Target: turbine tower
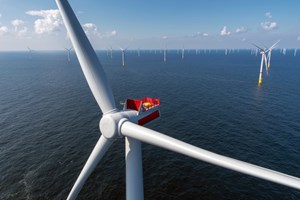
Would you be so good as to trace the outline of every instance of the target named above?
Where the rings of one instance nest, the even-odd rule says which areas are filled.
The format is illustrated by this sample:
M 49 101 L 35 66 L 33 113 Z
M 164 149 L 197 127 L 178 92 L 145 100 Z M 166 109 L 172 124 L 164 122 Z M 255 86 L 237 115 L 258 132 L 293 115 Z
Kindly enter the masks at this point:
M 181 57 L 183 61 L 184 58 L 184 52 L 185 50 L 183 45 L 182 51 L 181 54 L 182 52 Z
M 124 49 L 120 47 L 120 48 L 122 55 L 122 65 L 124 68 L 125 64 L 125 50 L 126 52 L 127 48 Z
M 112 91 L 105 74 L 96 54 L 91 45 L 74 13 L 67 0 L 55 0 L 58 6 L 83 72 L 90 88 L 103 114 L 99 124 L 100 130 L 102 134 L 87 161 L 67 198 L 72 200 L 75 199 L 89 176 L 116 139 L 120 139 L 125 137 L 126 159 L 126 200 L 144 200 L 143 185 L 142 162 L 141 141 L 200 160 L 229 169 L 274 182 L 295 188 L 300 190 L 300 179 L 292 176 L 281 173 L 214 153 L 194 146 L 145 127 L 140 126 L 159 117 L 159 111 L 156 106 L 160 104 L 159 99 L 148 98 L 144 98 L 140 100 L 133 100 L 127 99 L 124 109 L 120 111 L 116 107 Z

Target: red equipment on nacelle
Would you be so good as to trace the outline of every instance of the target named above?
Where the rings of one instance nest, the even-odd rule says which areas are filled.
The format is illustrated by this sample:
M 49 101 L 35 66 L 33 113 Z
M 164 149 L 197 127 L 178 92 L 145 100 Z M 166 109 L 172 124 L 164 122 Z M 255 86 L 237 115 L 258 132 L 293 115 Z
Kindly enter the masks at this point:
M 127 109 L 135 110 L 138 111 L 138 123 L 139 125 L 143 125 L 160 117 L 159 107 L 160 103 L 160 100 L 156 98 L 145 97 L 137 100 L 131 99 L 127 99 L 125 104 L 124 106 L 124 110 Z

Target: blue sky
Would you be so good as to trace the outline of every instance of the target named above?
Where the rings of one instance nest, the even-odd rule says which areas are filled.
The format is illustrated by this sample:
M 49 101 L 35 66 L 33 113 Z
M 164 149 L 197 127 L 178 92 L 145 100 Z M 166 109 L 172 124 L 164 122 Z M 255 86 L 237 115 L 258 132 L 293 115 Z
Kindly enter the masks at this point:
M 256 0 L 247 1 L 235 0 L 220 1 L 214 0 L 176 0 L 153 0 L 149 1 L 143 0 L 130 0 L 126 1 L 116 0 L 84 0 L 69 0 L 69 1 L 92 43 L 95 49 L 100 49 L 126 47 L 133 49 L 138 48 L 162 48 L 166 45 L 169 48 L 212 48 L 252 48 L 251 43 L 255 43 L 269 46 L 280 38 L 280 48 L 296 48 L 300 47 L 300 4 L 299 0 L 288 1 Z M 31 49 L 41 50 L 59 50 L 71 45 L 54 0 L 0 0 L 0 50 L 26 50 L 28 45 Z

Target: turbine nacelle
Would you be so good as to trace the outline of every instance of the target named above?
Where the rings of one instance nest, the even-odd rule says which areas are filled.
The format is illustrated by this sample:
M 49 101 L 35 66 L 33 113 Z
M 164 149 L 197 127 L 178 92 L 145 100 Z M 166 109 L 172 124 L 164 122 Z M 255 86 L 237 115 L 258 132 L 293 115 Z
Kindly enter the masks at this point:
M 122 111 L 114 111 L 110 113 L 105 114 L 101 119 L 99 125 L 100 130 L 103 136 L 108 139 L 114 139 L 118 137 L 122 137 L 120 130 L 121 125 L 122 127 L 123 122 L 128 121 L 128 120 L 132 122 L 140 125 L 144 125 L 150 122 L 159 118 L 160 116 L 159 105 L 160 107 L 160 99 L 145 97 L 137 100 L 131 99 L 127 99 Z

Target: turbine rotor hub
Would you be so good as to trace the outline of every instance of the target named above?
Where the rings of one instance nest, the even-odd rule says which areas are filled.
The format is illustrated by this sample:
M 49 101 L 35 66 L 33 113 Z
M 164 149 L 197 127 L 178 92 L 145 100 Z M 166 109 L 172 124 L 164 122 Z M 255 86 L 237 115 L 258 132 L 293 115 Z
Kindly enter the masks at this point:
M 122 111 L 111 113 L 105 114 L 101 119 L 99 125 L 100 130 L 103 136 L 108 139 L 114 139 L 122 136 L 120 132 L 120 126 L 121 126 L 123 122 L 128 120 L 132 122 L 137 122 L 137 116 L 138 112 L 133 110 L 124 110 L 126 111 Z

